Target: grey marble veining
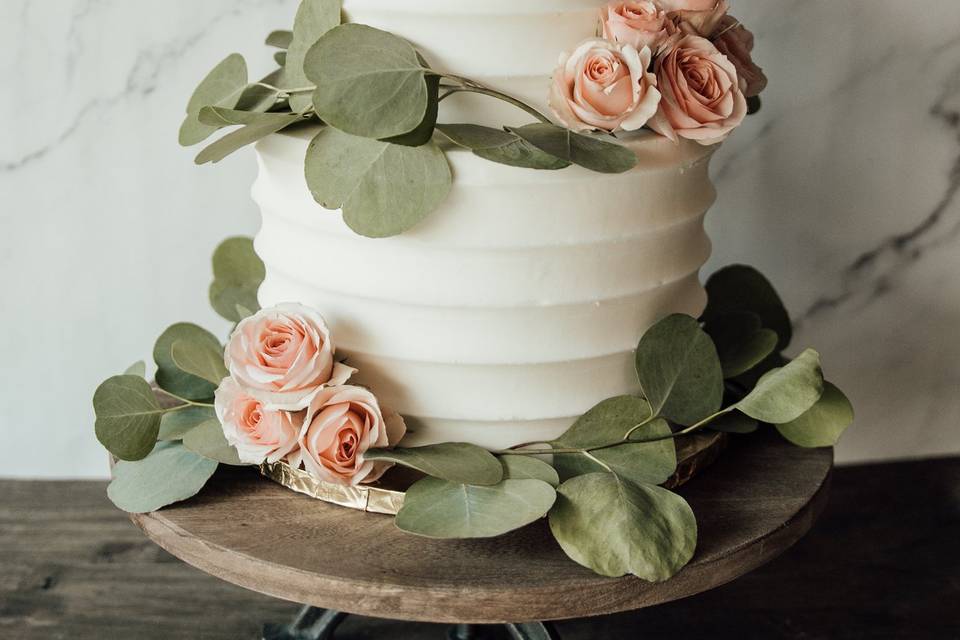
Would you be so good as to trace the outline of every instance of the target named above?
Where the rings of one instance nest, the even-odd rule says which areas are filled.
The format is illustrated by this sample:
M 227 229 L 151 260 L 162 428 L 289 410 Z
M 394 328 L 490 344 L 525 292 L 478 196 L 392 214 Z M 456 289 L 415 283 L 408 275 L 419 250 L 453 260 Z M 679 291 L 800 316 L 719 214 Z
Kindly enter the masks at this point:
M 187 318 L 225 333 L 228 327 L 209 310 L 205 296 L 210 251 L 227 234 L 253 233 L 258 219 L 248 191 L 256 169 L 248 153 L 213 167 L 194 168 L 191 152 L 174 144 L 185 99 L 203 72 L 233 49 L 251 61 L 251 77 L 269 69 L 269 52 L 258 44 L 269 30 L 289 25 L 296 0 L 169 0 L 161 4 L 137 0 L 6 0 L 0 4 L 0 77 L 3 87 L 0 115 L 0 284 L 6 316 L 0 324 L 0 434 L 0 475 L 103 476 L 106 458 L 92 436 L 91 392 L 98 381 L 140 358 L 148 359 L 153 339 L 168 323 Z M 762 109 L 718 153 L 713 170 L 720 197 L 708 220 L 716 251 L 707 271 L 733 261 L 758 265 L 778 285 L 799 325 L 795 346 L 814 345 L 823 352 L 826 373 L 852 395 L 859 419 L 837 451 L 841 461 L 960 452 L 960 278 L 960 6 L 929 0 L 908 3 L 890 0 L 733 0 L 734 13 L 757 33 L 757 58 L 771 78 Z

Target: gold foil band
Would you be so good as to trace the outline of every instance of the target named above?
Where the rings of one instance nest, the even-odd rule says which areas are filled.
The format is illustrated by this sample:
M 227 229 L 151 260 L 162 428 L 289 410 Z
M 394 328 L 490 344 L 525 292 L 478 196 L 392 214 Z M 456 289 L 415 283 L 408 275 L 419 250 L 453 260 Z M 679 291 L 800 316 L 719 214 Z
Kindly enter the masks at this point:
M 324 482 L 302 470 L 295 469 L 283 462 L 265 463 L 260 466 L 261 474 L 287 488 L 310 497 L 338 505 L 368 512 L 395 515 L 402 506 L 404 498 L 404 490 L 375 486 L 347 486 Z

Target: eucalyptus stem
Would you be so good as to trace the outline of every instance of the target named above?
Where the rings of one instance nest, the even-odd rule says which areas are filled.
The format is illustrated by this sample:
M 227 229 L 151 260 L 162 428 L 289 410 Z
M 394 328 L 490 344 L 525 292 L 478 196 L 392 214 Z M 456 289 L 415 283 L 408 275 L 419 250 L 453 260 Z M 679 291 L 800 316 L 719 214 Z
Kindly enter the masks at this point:
M 214 404 L 194 401 L 180 396 L 158 387 L 156 390 L 171 398 L 178 400 L 183 404 L 166 410 L 167 412 L 180 410 L 189 407 L 187 406 L 210 407 L 214 407 Z
M 437 74 L 443 77 L 452 80 L 460 84 L 453 87 L 442 96 L 441 99 L 448 97 L 454 93 L 463 92 L 475 93 L 499 99 L 512 105 L 524 111 L 538 120 L 542 123 L 551 124 L 551 120 L 545 115 L 536 109 L 525 103 L 509 95 L 482 85 L 476 82 L 464 77 L 447 74 Z

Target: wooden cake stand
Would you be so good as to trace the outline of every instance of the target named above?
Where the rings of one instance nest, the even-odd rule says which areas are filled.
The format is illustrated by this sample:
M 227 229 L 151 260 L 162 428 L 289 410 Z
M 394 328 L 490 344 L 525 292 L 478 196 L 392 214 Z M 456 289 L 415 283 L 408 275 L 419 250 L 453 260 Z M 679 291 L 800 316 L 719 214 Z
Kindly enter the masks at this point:
M 712 589 L 757 568 L 797 542 L 811 527 L 826 501 L 833 458 L 832 449 L 800 449 L 771 434 L 735 438 L 719 461 L 678 490 L 692 506 L 698 520 L 699 542 L 694 560 L 670 581 L 652 584 L 633 577 L 603 578 L 569 560 L 551 537 L 545 521 L 496 539 L 475 541 L 422 539 L 397 530 L 390 517 L 333 506 L 295 493 L 259 476 L 252 468 L 220 470 L 196 498 L 154 513 L 132 516 L 135 523 L 157 544 L 192 566 L 244 588 L 306 605 L 297 620 L 287 626 L 267 625 L 263 636 L 268 640 L 320 640 L 332 637 L 336 626 L 349 613 L 385 618 L 455 624 L 448 637 L 465 640 L 475 636 L 472 624 L 503 623 L 517 640 L 557 638 L 547 621 L 600 615 L 652 606 Z

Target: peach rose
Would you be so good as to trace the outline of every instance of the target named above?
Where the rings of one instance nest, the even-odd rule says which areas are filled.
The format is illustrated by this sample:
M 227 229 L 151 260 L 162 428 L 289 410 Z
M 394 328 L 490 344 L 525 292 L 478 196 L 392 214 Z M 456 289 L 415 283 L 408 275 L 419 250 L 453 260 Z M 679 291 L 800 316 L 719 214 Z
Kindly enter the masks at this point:
M 241 321 L 233 333 L 225 351 L 225 363 L 232 376 L 251 394 L 274 409 L 298 410 L 308 406 L 311 395 L 323 387 L 344 384 L 356 370 L 335 361 L 335 348 L 325 321 L 317 312 L 298 304 L 282 304 L 261 311 Z
M 754 45 L 754 35 L 733 17 L 728 15 L 721 20 L 717 33 L 713 37 L 714 45 L 736 66 L 741 89 L 747 98 L 759 95 L 766 87 L 767 79 L 761 68 L 752 61 L 752 52 Z
M 673 24 L 667 17 L 666 12 L 661 9 L 651 0 L 620 0 L 609 4 L 601 10 L 601 21 L 603 37 L 612 41 L 629 44 L 640 51 L 645 45 L 655 52 L 658 46 L 671 35 Z
M 727 0 L 660 0 L 661 5 L 676 25 L 679 30 L 689 35 L 698 35 L 709 38 L 718 30 L 721 21 L 729 9 L 729 4 Z
M 265 408 L 260 401 L 244 392 L 234 379 L 228 377 L 222 381 L 215 393 L 215 409 L 222 426 L 227 442 L 236 449 L 242 462 L 259 465 L 265 461 L 273 463 L 285 458 L 294 466 L 299 466 L 300 460 L 298 437 L 298 428 L 293 415 L 285 411 Z
M 299 432 L 299 440 L 304 468 L 310 473 L 324 481 L 348 485 L 373 482 L 391 467 L 391 463 L 364 460 L 364 453 L 370 448 L 380 448 L 394 445 L 404 436 L 406 429 L 403 419 L 397 413 L 381 408 L 373 394 L 366 388 L 348 385 L 323 389 L 311 401 Z
M 570 55 L 561 56 L 560 65 L 554 74 L 549 103 L 555 115 L 563 125 L 574 131 L 597 130 L 612 132 L 619 130 L 631 131 L 642 128 L 656 112 L 660 97 L 654 75 L 647 72 L 652 55 L 648 46 L 638 50 L 630 44 L 612 42 L 598 38 L 585 41 Z
M 710 41 L 698 36 L 674 36 L 667 50 L 656 60 L 654 68 L 663 95 L 658 112 L 648 125 L 655 131 L 675 141 L 680 137 L 694 140 L 705 145 L 719 143 L 742 122 L 747 110 L 746 101 L 738 83 L 736 68 Z

